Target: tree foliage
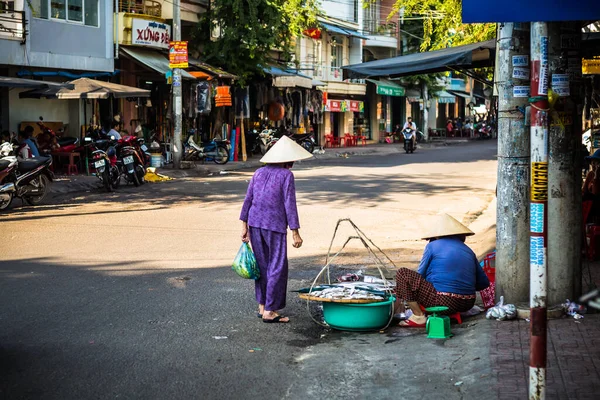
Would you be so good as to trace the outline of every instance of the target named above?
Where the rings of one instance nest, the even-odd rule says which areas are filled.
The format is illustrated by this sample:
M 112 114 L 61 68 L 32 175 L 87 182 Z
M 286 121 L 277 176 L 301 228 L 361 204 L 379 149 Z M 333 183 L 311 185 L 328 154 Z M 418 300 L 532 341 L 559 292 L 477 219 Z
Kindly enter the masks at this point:
M 468 44 L 493 39 L 496 33 L 496 24 L 462 24 L 462 0 L 397 0 L 389 17 L 393 17 L 404 7 L 404 18 L 417 17 L 422 17 L 424 36 L 421 45 L 421 51 L 428 51 Z
M 193 44 L 202 48 L 202 57 L 205 61 L 219 66 L 239 76 L 242 86 L 254 76 L 262 73 L 261 66 L 266 66 L 275 52 L 281 61 L 289 61 L 292 53 L 292 42 L 306 29 L 316 25 L 316 14 L 318 10 L 318 0 L 212 0 L 210 10 L 201 16 L 200 21 L 193 35 Z M 211 40 L 211 32 L 217 32 L 220 36 L 215 40 Z

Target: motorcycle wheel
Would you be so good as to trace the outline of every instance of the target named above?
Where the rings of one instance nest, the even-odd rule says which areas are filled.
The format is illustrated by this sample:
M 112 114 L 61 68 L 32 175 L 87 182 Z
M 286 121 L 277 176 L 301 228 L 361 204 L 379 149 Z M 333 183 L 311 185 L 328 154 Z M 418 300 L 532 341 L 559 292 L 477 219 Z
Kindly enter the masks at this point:
M 138 164 L 135 168 L 135 172 L 141 185 L 145 184 L 145 174 L 146 172 L 144 167 Z
M 131 179 L 135 187 L 139 187 L 140 186 L 140 182 L 137 174 L 135 171 L 130 175 L 131 177 Z
M 117 169 L 119 168 L 115 168 L 112 173 L 113 175 L 111 182 L 112 187 L 116 190 L 119 186 L 121 181 L 121 175 L 119 170 Z
M 50 181 L 46 175 L 42 174 L 37 178 L 38 182 L 38 187 L 41 193 L 35 196 L 23 196 L 24 199 L 28 204 L 33 206 L 38 205 L 45 199 L 49 190 L 50 185 Z
M 217 164 L 226 164 L 229 160 L 229 153 L 225 147 L 217 146 L 216 151 L 215 149 L 216 154 L 213 159 L 213 161 Z
M 309 140 L 307 140 L 302 142 L 302 147 L 310 153 L 312 154 L 314 150 L 314 144 Z
M 106 167 L 102 175 L 102 179 L 103 185 L 106 191 L 108 192 L 112 192 L 113 188 L 111 183 L 110 172 L 110 167 Z
M 4 193 L 0 194 L 0 211 L 3 210 L 7 209 L 10 204 L 11 204 L 13 196 L 13 192 L 6 192 L 8 193 Z

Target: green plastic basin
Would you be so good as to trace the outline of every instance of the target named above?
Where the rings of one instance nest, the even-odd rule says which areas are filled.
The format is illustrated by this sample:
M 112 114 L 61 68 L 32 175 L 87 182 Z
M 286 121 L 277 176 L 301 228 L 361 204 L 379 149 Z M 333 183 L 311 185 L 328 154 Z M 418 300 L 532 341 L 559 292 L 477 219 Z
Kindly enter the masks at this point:
M 323 313 L 325 322 L 334 329 L 350 331 L 367 331 L 380 329 L 386 326 L 391 318 L 394 307 L 395 298 L 392 295 L 388 300 L 381 302 L 362 304 L 353 304 L 343 303 L 323 302 Z

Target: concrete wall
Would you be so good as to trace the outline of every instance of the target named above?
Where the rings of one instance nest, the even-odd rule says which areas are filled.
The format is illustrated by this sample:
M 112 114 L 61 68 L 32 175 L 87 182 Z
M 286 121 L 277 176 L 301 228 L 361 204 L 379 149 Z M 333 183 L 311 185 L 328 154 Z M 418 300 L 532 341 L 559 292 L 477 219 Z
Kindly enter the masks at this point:
M 354 2 L 357 1 L 358 3 L 358 14 L 360 19 L 362 19 L 363 9 L 362 0 L 350 0 L 342 2 L 338 0 L 332 1 L 325 0 L 321 2 L 321 10 L 328 16 L 336 18 L 342 20 L 352 22 L 360 22 L 354 19 Z
M 108 1 L 100 2 L 99 27 L 84 26 L 84 25 L 37 18 L 33 18 L 30 8 L 26 7 L 26 15 L 29 30 L 25 44 L 14 40 L 0 40 L 0 64 L 8 65 L 89 71 L 107 71 L 112 72 L 114 68 L 113 53 L 113 1 Z
M 18 94 L 24 90 L 13 89 L 9 91 L 9 130 L 17 133 L 20 122 L 33 122 L 38 120 L 41 115 L 45 121 L 52 122 L 62 122 L 65 124 L 77 123 L 79 118 L 74 118 L 71 122 L 70 113 L 70 107 L 69 103 L 74 102 L 79 104 L 79 100 L 35 99 L 20 99 Z

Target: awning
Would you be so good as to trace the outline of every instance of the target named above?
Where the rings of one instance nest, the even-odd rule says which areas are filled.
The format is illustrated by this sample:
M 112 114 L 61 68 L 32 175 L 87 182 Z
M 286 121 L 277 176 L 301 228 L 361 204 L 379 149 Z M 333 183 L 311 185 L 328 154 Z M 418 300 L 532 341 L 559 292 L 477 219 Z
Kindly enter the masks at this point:
M 0 76 L 0 87 L 19 88 L 37 89 L 52 88 L 72 88 L 73 85 L 66 83 L 59 83 L 18 78 L 12 77 L 8 77 Z
M 346 66 L 342 67 L 344 74 L 344 79 L 358 79 L 368 77 L 396 77 L 435 73 L 455 69 L 469 69 L 490 66 L 494 64 L 494 53 L 496 45 L 496 39 L 488 41 L 434 51 L 413 54 Z
M 188 58 L 188 63 L 192 66 L 201 70 L 205 72 L 209 75 L 211 75 L 219 78 L 230 79 L 234 80 L 239 78 L 237 76 L 215 67 L 196 59 L 192 58 Z M 191 71 L 189 71 L 191 75 Z
M 447 92 L 443 90 L 439 91 L 434 94 L 434 97 L 437 98 L 438 103 L 447 104 L 451 104 L 456 102 L 456 96 Z
M 118 98 L 141 97 L 150 97 L 150 90 L 143 89 L 107 82 L 95 80 L 87 78 L 81 78 L 73 81 L 69 82 L 73 87 L 73 89 L 54 87 L 43 89 L 36 89 L 20 93 L 19 96 L 22 98 L 53 98 L 69 100 L 70 99 L 99 99 Z
M 471 98 L 470 94 L 465 92 L 461 91 L 448 90 L 448 94 L 449 93 L 456 96 L 461 97 L 468 100 Z
M 120 50 L 125 56 L 133 59 L 142 65 L 146 66 L 164 76 L 170 70 L 169 61 L 165 55 L 157 51 L 144 49 L 120 46 Z M 196 78 L 184 70 L 181 69 L 182 77 L 186 79 L 194 79 Z
M 317 79 L 313 79 L 312 82 L 312 86 L 315 87 L 321 86 L 325 86 L 327 85 L 326 83 L 321 81 Z
M 338 34 L 346 36 L 354 37 L 362 39 L 368 39 L 368 37 L 361 34 L 357 31 L 352 29 L 340 26 L 335 25 L 328 23 L 320 22 L 324 29 L 330 33 Z
M 278 67 L 272 66 L 267 67 L 263 68 L 264 72 L 272 76 L 273 78 L 273 86 L 286 88 L 287 87 L 300 87 L 310 89 L 313 87 L 313 80 L 311 77 L 301 74 L 296 71 L 287 69 L 285 70 Z
M 366 79 L 370 82 L 376 85 L 376 93 L 380 95 L 393 96 L 401 97 L 405 95 L 405 88 L 394 83 L 390 81 L 382 79 L 378 81 L 379 80 Z

